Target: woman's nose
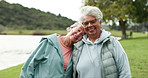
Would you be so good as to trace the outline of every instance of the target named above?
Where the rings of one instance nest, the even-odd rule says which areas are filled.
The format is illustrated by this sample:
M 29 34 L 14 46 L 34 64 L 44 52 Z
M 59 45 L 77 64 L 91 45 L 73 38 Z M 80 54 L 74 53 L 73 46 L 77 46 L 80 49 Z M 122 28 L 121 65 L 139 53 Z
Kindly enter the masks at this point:
M 89 22 L 87 26 L 88 27 L 92 26 L 93 25 Z
M 83 36 L 83 32 L 82 31 L 78 33 L 78 35 Z

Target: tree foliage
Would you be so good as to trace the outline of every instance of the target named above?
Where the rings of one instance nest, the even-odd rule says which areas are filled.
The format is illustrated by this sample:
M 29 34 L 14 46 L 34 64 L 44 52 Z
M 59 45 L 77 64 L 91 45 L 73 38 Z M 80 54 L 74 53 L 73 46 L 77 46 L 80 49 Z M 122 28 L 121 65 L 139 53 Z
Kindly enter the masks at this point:
M 133 2 L 134 10 L 135 10 L 134 14 L 136 22 L 140 23 L 144 22 L 148 22 L 148 0 L 136 0 Z
M 21 6 L 23 5 L 17 4 L 11 4 L 3 0 L 1 0 L 0 3 L 0 25 L 4 26 L 8 28 L 19 29 L 65 29 L 69 26 L 74 23 L 74 21 L 66 17 L 61 16 L 60 14 L 58 15 L 53 14 L 49 12 L 44 12 L 34 8 L 29 8 Z
M 148 1 L 146 0 L 84 0 L 85 7 L 86 5 L 95 6 L 96 6 L 100 8 L 104 15 L 104 21 L 106 21 L 106 22 L 110 20 L 114 21 L 112 22 L 116 22 L 118 21 L 122 31 L 122 38 L 126 38 L 126 23 L 131 20 L 132 20 L 132 22 L 142 23 L 143 22 L 148 22 Z

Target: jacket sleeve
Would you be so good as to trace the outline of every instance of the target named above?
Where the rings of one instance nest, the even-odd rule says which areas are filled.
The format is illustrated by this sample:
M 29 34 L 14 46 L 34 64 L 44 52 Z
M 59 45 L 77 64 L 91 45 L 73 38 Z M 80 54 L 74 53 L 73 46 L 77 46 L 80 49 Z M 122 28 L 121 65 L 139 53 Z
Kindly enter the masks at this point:
M 114 45 L 115 55 L 114 53 L 115 57 L 114 56 L 118 70 L 119 78 L 131 78 L 131 73 L 128 59 L 127 55 L 124 50 L 122 46 L 119 42 L 118 40 L 114 40 L 114 44 L 113 47 Z
M 47 39 L 43 40 L 42 40 L 38 46 L 32 53 L 31 55 L 26 62 L 22 68 L 20 75 L 20 78 L 34 78 L 34 70 L 35 68 L 42 59 L 43 59 L 46 46 L 47 46 Z

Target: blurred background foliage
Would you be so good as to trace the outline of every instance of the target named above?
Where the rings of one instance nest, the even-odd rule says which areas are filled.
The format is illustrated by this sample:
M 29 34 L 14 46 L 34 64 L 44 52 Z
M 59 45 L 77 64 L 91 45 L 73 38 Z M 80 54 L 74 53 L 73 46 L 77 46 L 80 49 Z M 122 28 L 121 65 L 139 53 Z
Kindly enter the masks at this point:
M 44 12 L 34 8 L 28 8 L 23 6 L 19 4 L 11 4 L 7 2 L 4 0 L 0 0 L 0 26 L 1 26 L 11 29 L 15 30 L 16 28 L 16 30 L 21 29 L 33 30 L 38 29 L 48 29 L 52 30 L 53 29 L 57 29 L 62 30 L 60 29 L 65 29 L 69 26 L 74 23 L 74 21 L 66 17 L 61 16 L 60 14 L 58 15 L 53 14 L 49 12 Z
M 131 36 L 133 32 L 137 32 L 148 33 L 148 0 L 82 0 L 83 4 L 82 6 L 86 6 L 88 5 L 92 6 L 96 6 L 100 8 L 103 13 L 104 18 L 103 19 L 102 27 L 105 29 L 110 30 L 114 30 L 121 31 L 122 35 L 122 39 L 127 39 L 130 34 Z M 1 35 L 3 32 L 4 34 L 13 30 L 13 31 L 17 31 L 19 30 L 21 34 L 22 34 L 26 33 L 22 30 L 31 30 L 35 31 L 44 30 L 64 30 L 69 26 L 75 22 L 75 21 L 66 17 L 61 16 L 60 14 L 58 15 L 53 14 L 49 12 L 44 12 L 34 8 L 28 8 L 23 6 L 19 4 L 11 4 L 7 2 L 4 0 L 0 0 L 0 31 Z M 127 33 L 127 29 L 129 33 Z M 39 32 L 38 32 L 36 33 L 41 33 Z
M 99 7 L 103 13 L 104 17 L 104 22 L 106 22 L 110 27 L 110 29 L 119 30 L 123 31 L 122 32 L 122 38 L 126 38 L 127 37 L 126 30 L 130 30 L 136 32 L 147 32 L 148 30 L 148 0 L 83 0 L 84 6 L 88 6 L 87 5 Z

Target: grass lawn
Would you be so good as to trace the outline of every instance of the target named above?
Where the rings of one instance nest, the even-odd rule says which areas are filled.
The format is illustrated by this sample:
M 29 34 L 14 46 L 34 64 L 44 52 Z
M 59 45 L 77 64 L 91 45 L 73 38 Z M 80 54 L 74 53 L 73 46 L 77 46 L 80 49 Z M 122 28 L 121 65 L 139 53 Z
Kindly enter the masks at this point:
M 47 35 L 55 33 L 62 34 L 66 34 L 68 32 L 65 30 L 9 30 L 4 33 L 15 35 L 33 35 L 35 33 L 41 33 L 45 35 Z
M 6 69 L 2 70 L 0 70 L 0 78 L 19 78 L 20 73 L 22 65 L 23 64 L 16 66 Z
M 148 37 L 146 38 L 139 38 L 126 40 L 120 41 L 124 48 L 128 56 L 130 64 L 132 74 L 133 78 L 148 78 L 148 66 L 147 68 L 148 64 Z

